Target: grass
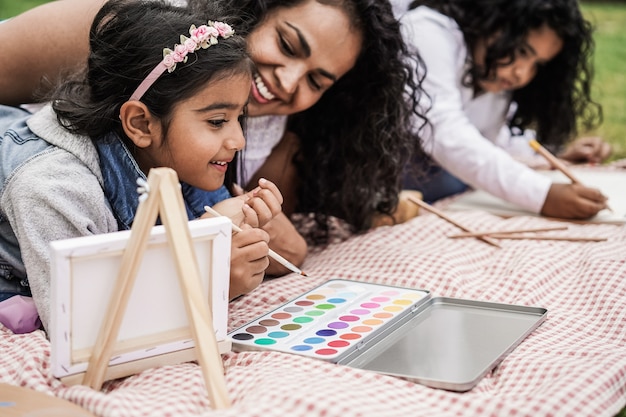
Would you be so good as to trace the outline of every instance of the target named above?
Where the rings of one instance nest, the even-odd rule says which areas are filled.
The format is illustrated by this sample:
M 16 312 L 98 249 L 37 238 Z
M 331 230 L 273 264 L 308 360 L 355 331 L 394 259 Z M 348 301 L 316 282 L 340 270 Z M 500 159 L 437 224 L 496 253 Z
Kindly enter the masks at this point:
M 583 12 L 596 28 L 594 39 L 596 43 L 595 62 L 595 79 L 592 93 L 595 100 L 603 105 L 604 122 L 595 133 L 602 137 L 614 146 L 613 159 L 626 158 L 626 74 L 624 70 L 626 63 L 626 2 L 616 3 L 583 3 Z
M 0 20 L 6 19 L 16 15 L 22 12 L 42 4 L 49 2 L 45 0 L 21 0 L 17 1 L 13 0 L 0 0 Z

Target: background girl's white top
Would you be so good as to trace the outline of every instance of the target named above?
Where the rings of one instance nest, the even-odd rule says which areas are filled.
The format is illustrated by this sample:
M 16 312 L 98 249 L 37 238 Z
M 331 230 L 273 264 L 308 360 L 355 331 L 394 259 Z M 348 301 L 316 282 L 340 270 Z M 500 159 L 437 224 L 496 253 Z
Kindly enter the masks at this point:
M 486 93 L 474 98 L 473 89 L 462 85 L 462 80 L 467 68 L 467 50 L 462 33 L 454 20 L 426 7 L 420 7 L 402 14 L 402 27 L 406 42 L 417 48 L 426 65 L 426 75 L 424 87 L 430 98 L 431 110 L 426 114 L 433 128 L 427 128 L 423 135 L 425 149 L 440 165 L 463 181 L 475 188 L 481 189 L 533 212 L 540 212 L 552 182 L 518 161 L 506 150 L 496 145 L 505 145 L 512 142 L 506 122 L 510 99 L 507 93 Z M 397 0 L 395 6 L 402 7 Z

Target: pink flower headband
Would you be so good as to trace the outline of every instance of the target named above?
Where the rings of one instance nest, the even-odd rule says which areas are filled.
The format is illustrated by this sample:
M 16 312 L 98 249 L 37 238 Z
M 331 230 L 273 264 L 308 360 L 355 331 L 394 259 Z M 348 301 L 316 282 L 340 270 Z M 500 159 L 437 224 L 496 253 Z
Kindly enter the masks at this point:
M 196 51 L 201 48 L 206 49 L 218 43 L 218 37 L 220 36 L 224 39 L 231 37 L 235 32 L 228 24 L 217 21 L 208 21 L 208 25 L 202 25 L 196 28 L 194 24 L 189 28 L 190 38 L 182 34 L 180 38 L 180 44 L 176 44 L 173 50 L 166 48 L 163 49 L 163 60 L 153 69 L 132 94 L 129 100 L 139 100 L 156 80 L 167 70 L 170 73 L 175 70 L 177 63 L 181 62 L 185 63 L 188 59 L 187 55 Z

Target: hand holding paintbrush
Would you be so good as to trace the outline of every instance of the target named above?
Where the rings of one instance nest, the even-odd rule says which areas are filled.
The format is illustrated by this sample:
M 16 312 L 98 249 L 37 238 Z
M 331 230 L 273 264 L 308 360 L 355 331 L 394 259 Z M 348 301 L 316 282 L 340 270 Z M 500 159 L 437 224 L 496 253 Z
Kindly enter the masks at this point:
M 286 259 L 271 249 L 269 249 L 268 256 L 276 261 L 288 269 L 294 272 L 303 276 L 307 276 L 307 274 L 303 271 L 298 268 Z M 205 206 L 205 211 L 217 217 L 222 215 L 209 206 Z M 237 226 L 236 224 L 232 223 L 232 228 L 235 233 L 241 232 L 242 229 Z

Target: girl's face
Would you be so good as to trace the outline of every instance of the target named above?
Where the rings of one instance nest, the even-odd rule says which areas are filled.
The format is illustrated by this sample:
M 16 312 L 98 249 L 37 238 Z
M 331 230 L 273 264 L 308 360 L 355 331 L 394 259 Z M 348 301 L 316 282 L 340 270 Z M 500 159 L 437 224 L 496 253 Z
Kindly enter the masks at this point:
M 272 9 L 248 36 L 248 48 L 256 67 L 251 86 L 251 97 L 248 109 L 251 116 L 270 115 L 288 115 L 302 111 L 310 107 L 342 76 L 354 66 L 362 45 L 362 34 L 350 26 L 348 15 L 340 8 L 321 4 L 314 0 L 308 0 L 288 9 L 283 7 Z
M 527 85 L 535 76 L 540 66 L 544 65 L 556 56 L 562 48 L 563 42 L 556 32 L 547 25 L 544 25 L 536 29 L 530 30 L 525 40 L 518 48 L 515 53 L 515 57 L 513 62 L 496 67 L 493 76 L 485 80 L 479 80 L 478 84 L 485 91 L 494 93 L 519 89 Z M 484 59 L 486 51 L 487 40 L 477 46 L 474 56 L 475 61 L 479 64 L 484 63 Z
M 199 89 L 196 95 L 175 105 L 171 115 L 171 121 L 167 132 L 159 131 L 154 137 L 161 138 L 166 134 L 166 140 L 157 139 L 137 151 L 137 160 L 144 173 L 154 167 L 170 167 L 176 171 L 180 180 L 203 190 L 215 190 L 223 185 L 225 173 L 230 162 L 234 159 L 236 152 L 244 147 L 245 143 L 240 120 L 249 96 L 250 76 L 246 74 L 238 74 L 211 82 Z

